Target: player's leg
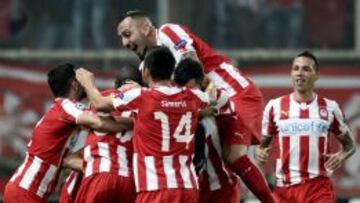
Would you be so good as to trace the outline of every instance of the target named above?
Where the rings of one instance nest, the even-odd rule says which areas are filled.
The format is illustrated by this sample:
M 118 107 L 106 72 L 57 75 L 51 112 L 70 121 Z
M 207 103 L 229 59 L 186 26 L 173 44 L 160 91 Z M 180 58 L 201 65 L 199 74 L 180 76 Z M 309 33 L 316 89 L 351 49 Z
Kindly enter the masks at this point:
M 263 175 L 256 165 L 248 158 L 248 146 L 254 144 L 258 144 L 261 130 L 261 124 L 263 104 L 264 103 L 261 94 L 255 97 L 243 98 L 234 98 L 232 99 L 235 104 L 236 111 L 240 117 L 236 120 L 224 122 L 218 122 L 219 127 L 223 123 L 230 123 L 233 128 L 229 128 L 229 125 L 224 126 L 218 131 L 227 133 L 224 145 L 224 150 L 223 154 L 224 158 L 234 172 L 239 175 L 245 184 L 256 197 L 263 202 L 274 202 L 271 192 Z

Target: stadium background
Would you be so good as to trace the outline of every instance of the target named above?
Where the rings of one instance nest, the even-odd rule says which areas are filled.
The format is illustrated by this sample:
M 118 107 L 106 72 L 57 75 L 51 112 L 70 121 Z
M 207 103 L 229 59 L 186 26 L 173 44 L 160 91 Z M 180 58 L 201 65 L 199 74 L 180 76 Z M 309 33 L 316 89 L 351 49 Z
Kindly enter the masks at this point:
M 228 56 L 261 87 L 266 100 L 290 92 L 289 68 L 293 57 L 302 50 L 307 49 L 312 50 L 319 57 L 321 65 L 321 75 L 317 85 L 318 92 L 339 102 L 355 135 L 358 145 L 356 154 L 343 165 L 332 177 L 337 190 L 338 202 L 360 202 L 360 0 L 354 0 L 227 0 L 100 0 L 0 0 L 0 198 L 7 180 L 23 158 L 33 127 L 52 102 L 52 98 L 46 84 L 46 70 L 60 62 L 71 62 L 97 71 L 98 85 L 103 88 L 111 86 L 112 78 L 118 67 L 129 63 L 137 65 L 138 61 L 135 55 L 123 48 L 116 32 L 116 24 L 126 10 L 141 9 L 149 14 L 157 26 L 167 22 L 173 22 L 186 25 L 209 44 Z M 242 195 L 244 202 L 250 202 L 252 196 L 244 189 Z M 332 150 L 336 150 L 336 141 L 332 141 Z M 272 171 L 272 166 L 268 166 L 268 171 Z M 268 180 L 273 181 L 271 173 Z M 56 194 L 52 199 L 55 203 Z

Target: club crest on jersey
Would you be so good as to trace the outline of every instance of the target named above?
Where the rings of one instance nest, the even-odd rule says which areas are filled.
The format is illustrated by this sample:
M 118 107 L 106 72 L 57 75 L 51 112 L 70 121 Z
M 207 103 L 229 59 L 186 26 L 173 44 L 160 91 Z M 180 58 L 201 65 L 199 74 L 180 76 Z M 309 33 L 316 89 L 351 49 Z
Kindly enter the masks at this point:
M 328 117 L 328 111 L 324 108 L 320 108 L 319 113 L 320 113 L 320 117 L 323 119 L 327 119 Z
M 177 50 L 179 50 L 185 48 L 185 47 L 187 43 L 188 42 L 184 39 L 183 39 L 179 41 L 175 44 L 174 48 Z

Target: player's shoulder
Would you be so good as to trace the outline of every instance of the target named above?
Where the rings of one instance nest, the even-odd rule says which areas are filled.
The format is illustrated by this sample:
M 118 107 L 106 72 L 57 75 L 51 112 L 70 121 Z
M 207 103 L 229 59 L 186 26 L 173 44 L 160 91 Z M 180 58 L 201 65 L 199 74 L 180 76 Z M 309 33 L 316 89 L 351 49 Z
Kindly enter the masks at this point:
M 340 108 L 339 107 L 338 101 L 337 103 L 335 100 L 322 96 L 318 96 L 318 100 L 320 101 L 319 103 L 323 102 L 324 104 L 322 105 L 326 105 L 328 108 L 328 109 L 332 110 Z
M 196 89 L 190 88 L 186 88 L 188 92 L 189 90 L 195 97 L 199 99 L 203 102 L 208 103 L 210 103 L 210 100 L 209 95 L 199 89 L 195 88 Z
M 159 27 L 160 32 L 165 30 L 166 29 L 170 29 L 168 28 L 173 29 L 177 29 L 181 28 L 183 29 L 187 27 L 179 24 L 171 23 L 166 23 L 164 24 Z

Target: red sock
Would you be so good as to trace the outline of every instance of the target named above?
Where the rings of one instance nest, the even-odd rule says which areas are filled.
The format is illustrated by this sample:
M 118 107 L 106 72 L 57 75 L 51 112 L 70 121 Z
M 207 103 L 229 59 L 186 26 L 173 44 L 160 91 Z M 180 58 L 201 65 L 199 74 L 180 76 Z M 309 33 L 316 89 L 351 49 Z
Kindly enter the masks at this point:
M 266 203 L 275 203 L 275 201 L 264 177 L 258 168 L 251 161 L 245 154 L 244 156 L 242 156 L 229 166 L 234 172 L 240 176 L 244 183 L 248 188 L 261 202 Z

